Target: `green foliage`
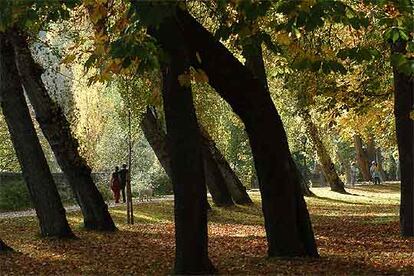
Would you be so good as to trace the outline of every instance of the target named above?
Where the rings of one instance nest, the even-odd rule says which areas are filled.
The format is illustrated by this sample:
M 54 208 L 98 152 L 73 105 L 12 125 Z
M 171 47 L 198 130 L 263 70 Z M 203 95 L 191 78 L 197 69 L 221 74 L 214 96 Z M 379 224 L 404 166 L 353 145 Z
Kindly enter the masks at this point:
M 15 182 L 9 182 L 5 184 L 0 184 L 0 211 L 8 211 L 26 209 L 32 207 L 31 203 L 30 198 L 29 192 L 24 182 L 25 181 L 17 181 Z

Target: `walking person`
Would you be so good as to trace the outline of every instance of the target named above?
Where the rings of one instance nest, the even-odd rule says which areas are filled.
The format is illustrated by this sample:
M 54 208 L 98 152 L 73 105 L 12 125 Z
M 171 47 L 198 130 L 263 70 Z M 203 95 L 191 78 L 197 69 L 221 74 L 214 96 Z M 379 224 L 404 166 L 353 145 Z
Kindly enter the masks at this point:
M 381 184 L 380 171 L 376 162 L 374 161 L 372 161 L 372 164 L 370 168 L 370 172 L 374 183 L 374 185 Z
M 114 196 L 115 202 L 115 203 L 119 203 L 120 195 L 120 186 L 121 188 L 120 181 L 119 172 L 119 168 L 120 167 L 116 166 L 114 171 L 111 176 L 110 182 L 110 186 Z
M 124 165 L 123 163 L 122 168 L 119 172 L 120 184 L 120 188 L 122 195 L 122 199 L 124 203 L 126 202 L 125 191 L 126 186 L 129 176 L 129 172 L 125 163 Z

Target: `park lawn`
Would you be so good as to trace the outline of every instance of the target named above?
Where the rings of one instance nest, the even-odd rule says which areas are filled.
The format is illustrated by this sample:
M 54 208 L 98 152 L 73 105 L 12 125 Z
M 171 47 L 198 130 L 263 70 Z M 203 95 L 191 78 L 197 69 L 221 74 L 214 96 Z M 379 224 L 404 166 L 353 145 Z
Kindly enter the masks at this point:
M 330 275 L 345 274 L 414 274 L 414 240 L 400 238 L 398 218 L 399 189 L 397 184 L 387 184 L 380 187 L 362 186 L 347 190 L 354 195 L 342 195 L 331 192 L 326 188 L 313 188 L 317 197 L 307 199 L 321 258 L 317 259 L 298 258 L 291 260 L 266 258 L 266 242 L 258 192 L 251 194 L 255 202 L 255 206 L 246 207 L 216 208 L 209 214 L 209 255 L 221 274 L 326 274 Z M 157 275 L 170 273 L 173 266 L 174 250 L 173 204 L 170 200 L 157 203 L 146 203 L 135 206 L 135 225 L 125 225 L 126 212 L 124 207 L 111 208 L 111 213 L 119 228 L 118 232 L 110 234 L 87 231 L 80 229 L 81 217 L 79 212 L 68 214 L 68 218 L 78 239 L 61 241 L 42 239 L 36 236 L 37 225 L 34 217 L 6 219 L 0 220 L 0 237 L 20 253 L 0 254 L 0 274 L 55 274 L 140 274 Z

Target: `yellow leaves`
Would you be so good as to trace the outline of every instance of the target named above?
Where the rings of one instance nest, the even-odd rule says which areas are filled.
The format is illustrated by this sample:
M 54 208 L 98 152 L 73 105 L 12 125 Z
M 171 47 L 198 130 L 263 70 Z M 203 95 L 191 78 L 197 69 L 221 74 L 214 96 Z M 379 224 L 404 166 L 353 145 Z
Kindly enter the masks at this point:
M 286 46 L 291 44 L 292 42 L 292 41 L 288 33 L 283 31 L 276 34 L 276 41 L 281 45 L 282 45 Z
M 300 10 L 302 10 L 308 12 L 312 6 L 316 3 L 316 0 L 302 0 L 299 6 Z
M 61 64 L 66 64 L 66 65 L 70 64 L 76 59 L 76 55 L 74 54 L 70 54 L 66 56 L 61 60 Z
M 91 21 L 95 24 L 99 22 L 99 21 L 107 16 L 107 12 L 106 8 L 102 5 L 98 5 L 96 6 L 90 10 L 89 14 Z
M 207 83 L 209 80 L 207 74 L 201 69 L 196 69 L 198 70 L 193 69 L 189 71 L 182 74 L 178 76 L 178 80 L 181 86 L 187 87 L 191 86 L 192 81 L 193 82 L 200 83 Z
M 414 122 L 414 110 L 412 111 L 411 111 L 409 116 L 411 120 L 413 120 Z
M 191 85 L 191 74 L 190 72 L 186 72 L 178 76 L 178 80 L 181 86 L 186 87 L 190 87 Z

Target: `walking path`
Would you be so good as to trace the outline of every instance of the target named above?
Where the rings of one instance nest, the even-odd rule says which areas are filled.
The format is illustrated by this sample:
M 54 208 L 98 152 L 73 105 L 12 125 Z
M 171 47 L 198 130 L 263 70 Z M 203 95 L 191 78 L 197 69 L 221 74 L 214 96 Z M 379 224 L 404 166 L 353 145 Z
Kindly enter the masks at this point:
M 13 218 L 21 217 L 36 216 L 35 210 L 34 209 L 30 209 L 28 210 L 20 211 L 0 212 L 0 219 Z M 133 199 L 133 201 L 134 205 L 139 204 L 150 202 L 172 201 L 173 199 L 173 195 L 166 195 L 160 197 L 152 198 L 151 201 L 143 201 L 136 198 Z M 78 211 L 81 209 L 78 205 L 71 205 L 69 206 L 65 206 L 65 209 L 67 213 Z M 121 206 L 126 204 L 124 203 L 115 203 L 112 201 L 108 202 L 106 202 L 109 208 L 110 208 Z

